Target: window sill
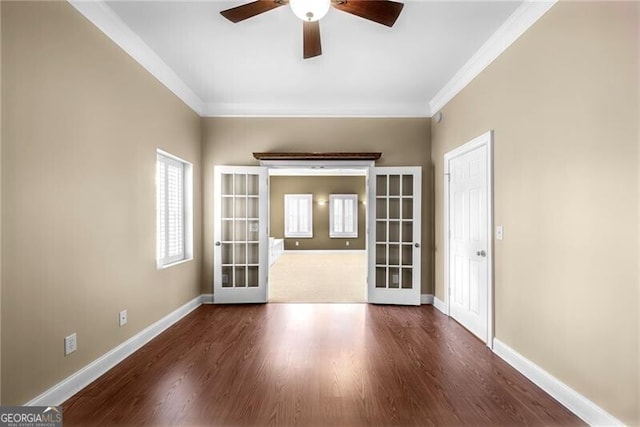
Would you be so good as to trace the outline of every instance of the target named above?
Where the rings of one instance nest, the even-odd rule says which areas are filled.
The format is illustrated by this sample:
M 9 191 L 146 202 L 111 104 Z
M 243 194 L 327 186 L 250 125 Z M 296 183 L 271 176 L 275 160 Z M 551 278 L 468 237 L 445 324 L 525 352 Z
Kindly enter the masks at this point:
M 193 260 L 193 257 L 189 258 L 177 261 L 167 264 L 161 266 L 157 266 L 157 270 L 162 270 L 181 264 L 186 263 Z

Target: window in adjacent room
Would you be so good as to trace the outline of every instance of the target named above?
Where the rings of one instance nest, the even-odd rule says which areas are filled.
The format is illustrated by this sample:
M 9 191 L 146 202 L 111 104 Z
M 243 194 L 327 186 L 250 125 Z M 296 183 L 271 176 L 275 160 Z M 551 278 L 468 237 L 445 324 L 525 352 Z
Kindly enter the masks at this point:
M 358 238 L 358 194 L 332 194 L 330 197 L 330 238 Z
M 157 214 L 157 268 L 163 268 L 173 264 L 192 259 L 192 236 L 193 231 L 192 208 L 192 165 L 186 161 L 157 149 L 156 178 L 157 202 L 156 206 Z
M 285 194 L 285 238 L 309 238 L 313 237 L 313 229 L 312 198 L 312 194 Z

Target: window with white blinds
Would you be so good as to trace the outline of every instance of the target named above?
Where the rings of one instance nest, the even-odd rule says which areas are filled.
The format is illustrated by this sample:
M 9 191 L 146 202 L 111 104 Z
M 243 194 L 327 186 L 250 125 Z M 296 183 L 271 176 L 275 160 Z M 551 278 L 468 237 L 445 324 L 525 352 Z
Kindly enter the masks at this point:
M 285 194 L 285 238 L 313 238 L 313 233 L 312 194 Z
M 187 245 L 192 237 L 187 235 L 191 232 L 190 216 L 191 206 L 186 204 L 190 196 L 187 185 L 191 180 L 191 165 L 177 158 L 158 151 L 157 156 L 156 182 L 157 190 L 157 264 L 159 268 L 190 258 L 190 250 Z
M 334 194 L 330 196 L 330 238 L 358 238 L 358 198 L 357 194 Z

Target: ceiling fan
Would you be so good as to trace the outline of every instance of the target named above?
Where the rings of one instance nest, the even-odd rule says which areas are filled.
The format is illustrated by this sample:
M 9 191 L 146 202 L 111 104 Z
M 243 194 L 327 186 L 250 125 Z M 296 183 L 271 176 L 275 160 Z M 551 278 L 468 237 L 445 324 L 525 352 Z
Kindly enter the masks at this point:
M 405 4 L 388 0 L 258 0 L 220 12 L 222 16 L 235 23 L 236 23 L 282 6 L 289 4 L 296 16 L 303 20 L 303 59 L 311 58 L 322 54 L 319 23 L 320 19 L 325 16 L 331 6 L 337 9 L 389 27 L 393 27 Z

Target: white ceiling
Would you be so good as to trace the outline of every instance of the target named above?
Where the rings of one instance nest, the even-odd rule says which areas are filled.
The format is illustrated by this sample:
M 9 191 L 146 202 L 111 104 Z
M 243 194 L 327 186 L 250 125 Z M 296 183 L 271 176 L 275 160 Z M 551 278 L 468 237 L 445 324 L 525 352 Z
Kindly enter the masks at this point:
M 218 12 L 251 1 L 234 1 L 108 1 L 106 5 L 128 28 L 174 72 L 173 79 L 181 84 L 193 99 L 200 101 L 202 115 L 278 116 L 431 116 L 429 104 L 454 76 L 508 19 L 521 5 L 522 1 L 405 1 L 405 7 L 394 27 L 389 28 L 334 9 L 320 22 L 323 56 L 306 60 L 302 59 L 302 24 L 287 5 L 236 24 L 227 21 Z

